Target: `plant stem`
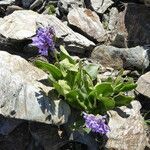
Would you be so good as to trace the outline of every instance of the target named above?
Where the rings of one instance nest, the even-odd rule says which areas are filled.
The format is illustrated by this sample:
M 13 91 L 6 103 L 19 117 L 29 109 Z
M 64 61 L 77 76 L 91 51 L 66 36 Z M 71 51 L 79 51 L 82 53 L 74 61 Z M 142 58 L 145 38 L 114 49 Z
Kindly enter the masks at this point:
M 57 51 L 56 48 L 53 52 L 56 62 L 59 63 L 59 61 L 57 55 Z

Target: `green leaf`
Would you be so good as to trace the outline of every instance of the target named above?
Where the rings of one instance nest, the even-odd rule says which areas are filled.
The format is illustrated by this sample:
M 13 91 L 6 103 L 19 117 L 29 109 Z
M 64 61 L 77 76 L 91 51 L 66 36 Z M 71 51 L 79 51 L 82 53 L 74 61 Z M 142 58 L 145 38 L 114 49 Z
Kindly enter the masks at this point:
M 89 128 L 84 127 L 83 129 L 88 135 L 91 131 L 91 129 Z
M 60 50 L 60 56 L 61 60 L 65 59 L 66 57 L 68 59 L 70 63 L 75 64 L 76 62 L 74 60 L 65 49 L 64 46 L 61 45 L 60 48 L 61 52 Z
M 84 65 L 84 70 L 90 75 L 93 80 L 95 80 L 97 77 L 99 66 L 100 65 L 94 64 L 89 64 L 85 66 Z
M 126 105 L 130 104 L 130 102 L 135 98 L 127 96 L 120 94 L 114 97 L 114 99 L 117 107 L 118 106 L 128 106 Z
M 51 74 L 49 74 L 48 79 L 48 80 L 52 85 L 55 81 L 56 83 L 56 81 Z
M 124 92 L 133 90 L 134 89 L 137 87 L 137 84 L 131 83 L 124 83 L 122 89 L 121 87 L 120 91 Z
M 66 99 L 69 104 L 74 108 L 81 109 L 82 110 L 86 110 L 87 108 L 84 103 L 84 97 L 83 99 L 82 94 L 81 96 L 78 90 L 74 90 L 70 91 L 67 95 L 66 93 Z
M 102 114 L 102 115 L 106 114 L 106 111 L 105 106 L 102 101 L 98 100 L 100 101 L 97 100 L 96 107 L 92 107 L 92 110 L 91 108 L 90 113 L 94 114 L 94 115 L 98 114 Z
M 82 83 L 81 75 L 81 71 L 77 72 L 77 73 L 74 80 L 73 88 L 79 87 Z
M 117 85 L 114 87 L 114 92 L 115 94 L 120 92 L 121 88 L 123 87 L 124 83 L 121 83 Z
M 63 79 L 66 80 L 68 84 L 71 88 L 72 90 L 73 88 L 73 87 L 76 75 L 77 75 L 77 72 L 69 71 L 68 70 L 66 77 Z
M 145 119 L 145 123 L 149 125 L 150 125 L 150 119 L 146 120 Z
M 60 95 L 63 95 L 65 98 L 66 94 L 68 94 L 71 90 L 71 89 L 69 85 L 68 86 L 67 81 L 63 80 L 59 80 L 58 82 L 53 83 L 53 85 Z
M 109 110 L 114 109 L 115 105 L 115 102 L 113 98 L 109 97 L 101 97 L 97 100 L 99 100 L 104 104 L 106 111 Z
M 44 71 L 48 71 L 53 77 L 53 78 L 57 80 L 61 78 L 62 76 L 62 74 L 60 70 L 55 66 L 46 62 L 41 61 L 37 61 L 34 63 L 35 65 L 36 66 Z
M 46 8 L 48 10 L 48 14 L 51 15 L 51 14 L 55 14 L 56 10 L 54 6 L 55 5 L 47 5 Z
M 70 126 L 72 130 L 77 130 L 84 127 L 85 126 L 85 122 L 81 116 L 78 116 L 77 120 Z
M 108 97 L 106 96 L 111 96 L 113 93 L 113 89 L 111 84 L 109 83 L 101 83 L 97 85 L 96 85 L 95 89 L 98 97 L 99 95 L 101 96 Z
M 88 74 L 85 74 L 83 71 L 83 84 L 87 92 L 90 93 L 92 89 L 93 90 L 94 89 L 92 80 Z
M 66 70 L 77 72 L 78 72 L 78 68 L 79 68 L 78 64 L 75 64 L 75 65 L 69 62 L 68 58 L 63 59 L 61 62 L 60 60 L 60 65 Z

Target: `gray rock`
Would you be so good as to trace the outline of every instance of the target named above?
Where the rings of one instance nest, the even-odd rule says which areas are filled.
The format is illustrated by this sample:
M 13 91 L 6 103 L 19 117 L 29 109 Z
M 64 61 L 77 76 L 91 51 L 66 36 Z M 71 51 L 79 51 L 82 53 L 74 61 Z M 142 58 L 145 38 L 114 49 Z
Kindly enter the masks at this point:
M 113 7 L 110 11 L 109 16 L 110 14 L 109 25 L 108 23 L 108 28 L 112 31 L 116 29 L 116 26 L 118 19 L 119 12 L 118 12 L 117 8 Z
M 29 8 L 30 6 L 35 0 L 21 0 L 22 6 L 25 8 Z
M 71 133 L 70 138 L 70 140 L 73 140 L 77 142 L 85 144 L 87 146 L 87 150 L 98 150 L 98 144 L 93 137 L 81 130 L 82 131 L 78 130 L 80 131 L 75 131 Z
M 9 5 L 14 3 L 16 1 L 14 0 L 1 0 L 0 3 L 0 5 Z
M 42 13 L 45 9 L 46 4 L 50 1 L 47 0 L 16 0 L 15 3 L 17 5 L 26 9 L 30 9 L 40 13 Z
M 115 3 L 111 0 L 85 0 L 87 4 L 87 5 L 91 5 L 92 8 L 98 13 L 102 13 L 102 14 L 113 4 Z
M 47 74 L 45 73 L 41 70 L 35 67 L 30 64 L 25 60 L 19 56 L 11 55 L 9 53 L 0 51 L 0 95 L 1 99 L 0 104 L 0 114 L 1 114 L 8 117 L 21 119 L 34 121 L 41 122 L 49 124 L 54 124 L 58 125 L 61 124 L 66 123 L 70 114 L 70 109 L 68 105 L 63 101 L 56 98 L 51 94 L 50 94 L 48 98 L 44 93 L 52 93 L 52 88 L 47 86 L 46 86 L 40 82 L 37 81 L 42 80 L 43 80 L 47 78 Z
M 136 87 L 137 92 L 138 92 L 143 95 L 149 98 L 150 98 L 150 71 L 140 77 L 137 82 L 137 89 Z
M 90 10 L 91 9 L 81 8 L 75 8 L 70 11 L 69 12 L 68 16 L 67 16 L 69 24 L 74 26 L 78 28 L 87 35 L 92 38 L 98 41 L 98 42 L 102 42 L 106 40 L 106 33 L 101 22 L 100 21 L 99 17 L 95 12 Z
M 58 0 L 58 5 L 59 9 L 62 13 L 69 12 L 72 8 L 83 7 L 84 5 L 84 0 Z
M 96 61 L 103 65 L 105 67 L 111 67 L 117 69 L 121 69 L 123 67 L 127 69 L 134 69 L 134 68 L 142 70 L 148 67 L 149 65 L 148 50 L 150 50 L 143 47 L 138 46 L 133 48 L 117 48 L 112 46 L 108 46 L 102 45 L 97 47 L 92 51 L 91 58 Z
M 43 4 L 44 2 L 44 0 L 35 0 L 30 7 L 30 9 L 33 9 Z
M 6 15 L 8 15 L 14 12 L 15 11 L 20 10 L 24 9 L 23 8 L 16 5 L 10 5 L 12 6 L 8 6 L 6 10 Z
M 142 117 L 140 113 L 141 106 L 139 102 L 137 101 L 132 101 L 131 104 L 132 107 L 131 108 L 124 106 L 121 107 L 116 110 L 118 111 L 113 111 L 113 110 L 109 112 L 110 117 L 109 121 L 110 133 L 107 134 L 108 138 L 108 140 L 106 144 L 106 148 L 110 149 L 121 150 L 144 150 L 145 148 L 148 144 L 148 139 L 146 135 L 146 128 L 144 123 L 144 119 Z
M 39 26 L 53 26 L 55 30 L 57 38 L 59 39 L 60 43 L 65 43 L 65 44 L 69 50 L 76 50 L 76 52 L 83 53 L 87 49 L 91 49 L 95 44 L 80 34 L 75 32 L 67 26 L 62 23 L 59 19 L 52 15 L 42 15 L 32 11 L 28 10 L 21 10 L 13 13 L 12 14 L 5 17 L 3 19 L 0 23 L 0 34 L 1 34 L 6 38 L 14 40 L 14 41 L 21 40 L 29 39 L 36 34 L 36 30 L 37 30 Z
M 42 146 L 44 150 L 58 150 L 59 146 L 59 144 L 63 141 L 60 137 L 58 133 L 58 128 L 54 126 L 44 124 L 34 123 L 30 123 L 29 125 L 31 134 L 35 142 Z M 30 148 L 32 150 L 34 149 L 32 148 L 34 147 Z M 33 145 L 33 144 L 31 145 L 32 147 Z
M 0 134 L 0 143 L 1 147 L 0 149 L 3 150 L 30 150 L 28 149 L 27 148 L 27 147 L 31 139 L 31 134 L 29 132 L 29 127 L 27 123 L 22 123 L 22 124 L 18 126 L 15 130 L 11 132 L 12 133 L 6 136 Z M 42 150 L 38 148 L 37 148 L 36 150 Z
M 133 47 L 139 45 L 148 45 L 150 42 L 150 17 L 149 8 L 144 5 L 141 4 L 141 5 L 133 3 L 129 3 L 125 5 L 125 10 L 119 13 L 119 19 L 117 25 L 117 29 L 116 36 L 118 36 L 118 32 L 122 37 L 122 42 L 124 42 L 126 43 L 121 45 L 126 45 L 129 47 Z M 115 42 L 115 46 L 116 46 L 119 47 L 120 47 L 121 40 L 120 42 Z M 117 46 L 117 44 L 116 43 L 119 43 L 119 45 Z M 118 40 L 118 38 L 114 39 L 117 40 Z M 136 14 L 138 15 L 135 15 Z
M 2 135 L 6 135 L 10 134 L 13 130 L 23 122 L 22 120 L 13 119 L 9 118 L 0 117 L 0 134 Z
M 113 34 L 113 37 L 111 37 L 111 45 L 112 45 L 119 48 L 127 48 L 128 46 L 127 39 L 125 34 L 121 32 L 116 33 L 118 34 Z M 112 32 L 111 33 L 112 35 Z

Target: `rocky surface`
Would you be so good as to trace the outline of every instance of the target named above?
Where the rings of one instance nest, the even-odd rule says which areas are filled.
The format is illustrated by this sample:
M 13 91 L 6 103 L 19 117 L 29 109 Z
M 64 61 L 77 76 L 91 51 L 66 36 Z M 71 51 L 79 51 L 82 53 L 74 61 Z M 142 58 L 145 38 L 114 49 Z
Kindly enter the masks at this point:
M 125 45 L 129 47 L 133 47 L 139 45 L 148 45 L 150 42 L 150 21 L 150 12 L 149 14 L 150 8 L 145 6 L 146 5 L 141 5 L 133 3 L 130 3 L 125 5 L 125 10 L 119 13 L 119 19 L 117 25 L 117 33 L 116 38 L 114 44 L 115 46 L 120 47 L 120 43 L 119 46 L 116 41 L 118 41 L 118 36 L 124 38 L 124 42 L 126 43 L 121 45 Z M 139 15 L 134 15 L 137 14 Z
M 137 82 L 137 86 L 138 85 L 136 89 L 138 93 L 139 93 L 149 98 L 150 98 L 150 71 L 140 77 Z
M 80 34 L 75 32 L 67 26 L 54 16 L 52 15 L 41 15 L 35 12 L 31 11 L 23 10 L 19 10 L 21 11 L 17 11 L 10 15 L 5 17 L 4 18 L 0 23 L 0 34 L 4 36 L 5 38 L 13 40 L 13 41 L 29 39 L 36 34 L 36 30 L 37 30 L 39 26 L 53 26 L 56 32 L 57 39 L 58 37 L 60 41 L 60 43 L 64 42 L 68 48 L 68 49 L 73 51 L 75 48 L 78 53 L 84 53 L 85 49 L 91 49 L 95 44 Z
M 118 19 L 119 13 L 117 8 L 113 7 L 110 11 L 109 16 L 110 14 L 110 17 L 108 25 L 109 30 L 113 31 L 116 30 L 117 27 L 116 27 Z
M 19 10 L 23 10 L 23 8 L 16 5 L 11 5 L 9 6 L 8 6 L 6 11 L 6 15 L 8 15 L 14 12 L 15 11 Z
M 13 130 L 21 124 L 24 122 L 21 120 L 17 120 L 10 118 L 5 118 L 2 116 L 0 116 L 0 135 L 4 135 L 3 136 L 5 135 L 6 136 L 10 134 Z
M 115 110 L 112 110 L 107 112 L 109 116 L 109 122 L 108 124 L 110 128 L 110 132 L 100 140 L 100 144 L 96 143 L 94 140 L 93 136 L 87 134 L 81 130 L 74 132 L 71 133 L 70 138 L 72 140 L 77 141 L 86 145 L 87 145 L 87 150 L 109 149 L 118 150 L 129 150 L 127 149 L 136 150 L 144 150 L 147 145 L 148 147 L 148 142 L 147 131 L 146 133 L 147 128 L 144 122 L 144 120 L 140 112 L 141 108 L 141 104 L 137 101 L 132 101 L 130 106 L 127 107 L 125 106 L 120 107 Z
M 59 10 L 63 13 L 69 12 L 72 8 L 83 7 L 84 5 L 84 0 L 59 0 L 58 2 L 58 6 Z
M 29 9 L 34 10 L 40 13 L 42 13 L 43 12 L 48 1 L 46 0 L 47 1 L 41 0 L 16 0 L 15 3 L 17 5 L 25 9 Z
M 144 149 L 148 144 L 148 139 L 146 136 L 146 132 L 144 121 L 140 113 L 141 106 L 139 102 L 137 101 L 133 101 L 130 108 L 124 106 L 119 108 L 115 111 L 111 111 L 109 112 L 110 114 L 109 126 L 111 131 L 107 136 L 108 136 L 108 140 L 106 146 L 106 148 L 111 149 L 115 149 L 122 150 L 120 149 L 126 150 L 130 149 L 131 150 L 144 150 Z
M 6 52 L 1 51 L 0 54 L 0 95 L 1 99 L 0 104 L 0 113 L 4 116 L 22 119 L 26 120 L 30 120 L 40 122 L 51 124 L 56 124 L 58 125 L 67 122 L 69 114 L 70 114 L 70 109 L 68 105 L 63 101 L 56 98 L 52 98 L 52 94 L 49 98 L 44 94 L 44 92 L 48 93 L 52 89 L 37 81 L 47 79 L 47 75 L 44 72 L 33 66 L 26 61 L 22 58 L 18 56 L 12 55 Z
M 149 60 L 148 53 L 149 49 L 147 48 L 142 47 L 138 46 L 133 48 L 117 48 L 112 46 L 108 46 L 102 45 L 97 47 L 93 50 L 93 51 L 91 55 L 91 59 L 92 59 L 98 62 L 104 66 L 107 67 L 111 67 L 121 69 L 122 67 L 128 69 L 132 69 L 136 68 L 142 70 L 142 69 L 146 69 L 149 65 Z
M 14 0 L 1 0 L 0 3 L 0 5 L 9 5 L 14 3 L 16 1 Z
M 106 40 L 106 36 L 107 36 L 102 24 L 100 21 L 99 17 L 95 12 L 90 10 L 90 9 L 79 8 L 75 8 L 70 11 L 69 12 L 68 16 L 67 16 L 69 24 L 74 26 L 76 27 L 87 35 L 91 38 L 92 38 L 99 42 L 102 42 Z
M 103 13 L 113 4 L 115 3 L 111 0 L 86 0 L 87 5 L 90 5 L 94 10 L 95 11 L 98 13 L 102 14 Z
M 68 149 L 93 150 L 103 149 L 118 150 L 145 150 L 149 149 L 147 134 L 150 138 L 150 132 L 143 120 L 150 119 L 148 114 L 150 106 L 150 82 L 150 46 L 150 0 L 82 0 L 0 0 L 0 30 L 0 46 L 1 50 L 10 52 L 9 53 L 0 51 L 0 135 L 0 149 L 3 150 L 64 150 Z M 36 30 L 41 26 L 49 26 L 53 26 L 55 30 L 57 38 L 56 48 L 61 44 L 65 45 L 67 50 L 72 54 L 85 57 L 83 60 L 94 63 L 99 63 L 101 67 L 98 76 L 98 82 L 109 77 L 116 77 L 122 68 L 127 69 L 123 71 L 123 75 L 133 77 L 137 82 L 136 97 L 139 101 L 132 101 L 131 105 L 126 107 L 124 106 L 108 112 L 109 116 L 108 121 L 111 131 L 108 135 L 104 136 L 98 135 L 92 133 L 88 134 L 82 131 L 70 131 L 68 125 L 72 120 L 72 118 L 78 118 L 77 111 L 71 109 L 72 114 L 70 116 L 70 107 L 63 101 L 57 98 L 52 89 L 47 84 L 47 74 L 36 68 L 25 60 L 32 61 L 36 60 L 38 52 L 36 48 L 31 45 L 31 38 L 36 34 Z M 100 136 L 100 142 L 94 141 L 96 136 Z M 16 56 L 10 54 L 16 54 L 22 57 Z M 47 58 L 40 57 L 42 60 Z M 133 90 L 130 94 L 134 95 Z

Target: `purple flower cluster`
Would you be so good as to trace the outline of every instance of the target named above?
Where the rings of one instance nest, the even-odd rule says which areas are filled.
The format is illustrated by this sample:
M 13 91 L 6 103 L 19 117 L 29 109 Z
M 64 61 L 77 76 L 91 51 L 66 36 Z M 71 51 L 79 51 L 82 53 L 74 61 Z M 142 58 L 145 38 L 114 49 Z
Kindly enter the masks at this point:
M 100 116 L 95 116 L 92 114 L 88 114 L 84 112 L 83 115 L 83 116 L 85 120 L 85 124 L 87 128 L 90 128 L 92 132 L 100 133 L 101 134 L 105 134 L 110 131 L 109 127 L 105 123 L 106 116 L 102 116 L 98 115 Z
M 53 51 L 55 48 L 54 37 L 55 39 L 55 32 L 53 28 L 51 27 L 42 27 L 38 29 L 37 32 L 36 36 L 32 38 L 33 43 L 32 43 L 33 45 L 38 47 L 39 48 L 39 52 L 41 55 L 48 56 L 48 51 L 51 50 Z

